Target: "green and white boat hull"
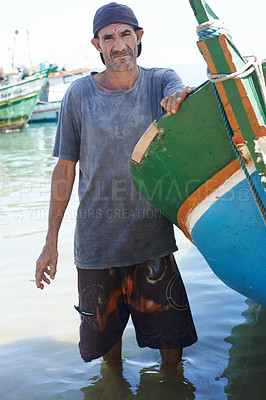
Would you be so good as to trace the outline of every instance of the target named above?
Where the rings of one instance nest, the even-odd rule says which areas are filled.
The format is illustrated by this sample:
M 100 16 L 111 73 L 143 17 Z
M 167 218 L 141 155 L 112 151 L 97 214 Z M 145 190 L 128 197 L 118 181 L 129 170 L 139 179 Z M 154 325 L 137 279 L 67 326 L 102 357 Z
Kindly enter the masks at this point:
M 34 74 L 28 78 L 13 84 L 0 87 L 0 132 L 3 132 L 23 129 L 27 123 L 46 83 L 48 78 L 49 70 L 45 70 Z

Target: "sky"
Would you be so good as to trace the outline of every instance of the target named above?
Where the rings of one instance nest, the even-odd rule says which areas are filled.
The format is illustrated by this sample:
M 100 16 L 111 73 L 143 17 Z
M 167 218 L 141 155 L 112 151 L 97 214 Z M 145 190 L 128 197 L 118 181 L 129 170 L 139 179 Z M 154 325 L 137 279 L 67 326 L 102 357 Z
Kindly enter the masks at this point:
M 7 0 L 1 8 L 0 23 L 0 66 L 7 70 L 14 56 L 15 64 L 27 65 L 31 62 L 35 64 L 42 62 L 56 63 L 60 67 L 64 66 L 68 69 L 86 67 L 98 69 L 103 67 L 99 55 L 90 42 L 92 35 L 92 23 L 95 11 L 109 0 L 46 0 L 41 2 L 37 0 Z M 186 85 L 197 85 L 206 80 L 206 65 L 196 45 L 197 40 L 196 29 L 197 23 L 188 0 L 121 0 L 121 3 L 126 4 L 134 10 L 140 26 L 144 28 L 144 34 L 142 42 L 142 53 L 138 60 L 138 64 L 145 67 L 172 67 L 179 73 Z M 256 55 L 260 61 L 266 57 L 266 48 L 265 44 L 266 30 L 265 16 L 266 6 L 265 0 L 253 0 L 249 2 L 237 0 L 207 0 L 209 5 L 230 30 L 234 43 L 243 55 Z

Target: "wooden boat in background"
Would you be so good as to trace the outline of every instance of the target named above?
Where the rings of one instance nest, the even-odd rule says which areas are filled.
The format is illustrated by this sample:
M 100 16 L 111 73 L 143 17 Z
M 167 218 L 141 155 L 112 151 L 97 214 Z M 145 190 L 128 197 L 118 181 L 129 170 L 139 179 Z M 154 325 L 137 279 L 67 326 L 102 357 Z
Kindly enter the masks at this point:
M 27 123 L 44 87 L 46 84 L 50 70 L 48 69 L 43 71 L 37 72 L 26 78 L 14 83 L 6 85 L 0 87 L 0 132 L 3 132 L 23 129 Z
M 246 62 L 232 42 L 228 33 L 220 24 L 217 17 L 204 0 L 189 0 L 200 27 L 200 39 L 198 45 L 208 65 L 211 80 L 216 83 L 207 82 L 194 91 L 181 105 L 177 114 L 170 116 L 161 115 L 142 136 L 132 155 L 131 168 L 132 179 L 136 187 L 148 201 L 182 230 L 185 235 L 193 242 L 202 254 L 215 274 L 227 285 L 247 297 L 266 307 L 266 166 L 265 64 L 261 66 Z
M 55 71 L 50 73 L 45 87 L 34 109 L 29 122 L 38 122 L 36 123 L 45 122 L 56 122 L 58 121 L 61 104 L 61 101 L 67 89 L 73 81 L 82 77 L 89 75 L 92 69 L 86 68 L 80 68 L 80 69 L 65 71 Z

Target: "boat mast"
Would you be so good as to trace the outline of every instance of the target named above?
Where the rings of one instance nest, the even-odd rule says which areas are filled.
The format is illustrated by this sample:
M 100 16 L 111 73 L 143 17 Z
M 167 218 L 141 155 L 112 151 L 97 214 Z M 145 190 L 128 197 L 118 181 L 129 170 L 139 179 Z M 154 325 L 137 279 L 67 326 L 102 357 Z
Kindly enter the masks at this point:
M 191 7 L 198 22 L 200 24 L 216 19 L 218 20 L 219 19 L 216 15 L 211 9 L 208 5 L 205 0 L 189 0 Z
M 32 66 L 31 52 L 30 47 L 30 38 L 29 31 L 30 30 L 26 29 L 27 39 L 28 54 L 30 65 Z
M 16 29 L 14 33 L 15 34 L 13 42 L 13 46 L 12 59 L 12 68 L 14 68 L 15 67 L 14 62 L 15 53 L 16 41 L 16 37 L 19 33 L 18 29 L 17 31 Z

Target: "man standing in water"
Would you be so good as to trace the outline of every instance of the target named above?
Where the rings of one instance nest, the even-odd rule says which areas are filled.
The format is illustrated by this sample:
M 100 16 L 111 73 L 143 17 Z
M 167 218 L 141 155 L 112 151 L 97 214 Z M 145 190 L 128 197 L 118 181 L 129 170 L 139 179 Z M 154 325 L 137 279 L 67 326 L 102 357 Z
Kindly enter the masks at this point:
M 36 286 L 42 289 L 55 277 L 58 254 L 57 249 L 58 232 L 70 197 L 75 177 L 75 166 L 79 160 L 79 206 L 77 215 L 74 250 L 78 275 L 79 307 L 75 307 L 81 315 L 80 340 L 79 346 L 81 357 L 87 362 L 102 356 L 106 362 L 121 361 L 121 337 L 131 315 L 139 347 L 159 348 L 163 362 L 178 362 L 181 358 L 183 348 L 196 342 L 197 338 L 184 286 L 172 253 L 177 250 L 172 224 L 152 207 L 135 189 L 130 179 L 130 157 L 137 142 L 148 127 L 160 113 L 162 105 L 170 116 L 175 113 L 191 88 L 185 88 L 177 74 L 173 70 L 156 68 L 148 69 L 137 66 L 136 59 L 141 51 L 141 40 L 143 32 L 132 10 L 125 5 L 110 3 L 97 10 L 94 18 L 92 43 L 99 52 L 106 68 L 102 73 L 94 73 L 73 83 L 65 95 L 62 104 L 53 153 L 59 159 L 52 176 L 49 227 L 45 245 L 36 265 Z

